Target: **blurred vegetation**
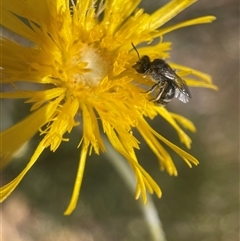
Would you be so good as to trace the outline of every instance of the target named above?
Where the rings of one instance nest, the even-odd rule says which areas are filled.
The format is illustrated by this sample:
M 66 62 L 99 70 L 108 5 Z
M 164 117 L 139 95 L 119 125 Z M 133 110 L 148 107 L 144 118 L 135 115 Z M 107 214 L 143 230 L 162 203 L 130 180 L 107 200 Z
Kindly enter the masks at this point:
M 185 116 L 193 121 L 197 128 L 197 133 L 188 133 L 193 141 L 192 149 L 187 151 L 199 159 L 200 165 L 191 169 L 176 155 L 172 153 L 179 175 L 178 177 L 170 177 L 164 172 L 160 172 L 156 158 L 140 138 L 142 148 L 138 155 L 141 163 L 160 185 L 164 194 L 160 200 L 154 197 L 155 204 L 159 212 L 168 241 L 190 241 L 194 240 L 209 241 L 238 241 L 239 217 L 239 74 L 239 1 L 235 0 L 207 1 L 201 0 L 172 20 L 169 24 L 205 15 L 214 15 L 218 18 L 214 23 L 207 25 L 199 25 L 178 30 L 167 35 L 163 40 L 173 42 L 172 61 L 203 71 L 211 75 L 215 84 L 220 87 L 218 92 L 207 89 L 199 89 L 190 88 L 193 98 L 189 104 L 183 104 L 177 101 L 172 101 L 167 107 L 172 111 Z M 77 169 L 79 156 L 79 151 L 75 149 L 80 137 L 81 129 L 71 134 L 72 141 L 68 143 L 63 143 L 56 153 L 45 152 L 24 179 L 19 186 L 3 205 L 3 230 L 17 235 L 12 240 L 37 241 L 48 240 L 89 241 L 93 240 L 102 241 L 110 240 L 119 241 L 142 241 L 151 240 L 145 222 L 132 193 L 128 190 L 120 176 L 103 155 L 93 155 L 88 159 L 79 201 L 77 208 L 71 216 L 65 217 L 63 213 L 70 199 Z M 22 103 L 3 100 L 1 105 L 5 123 L 10 125 L 18 119 L 23 118 L 28 111 L 28 106 Z M 22 158 L 15 161 L 4 170 L 3 177 L 5 181 L 10 180 L 20 172 L 28 160 L 39 141 L 37 136 L 30 144 L 29 152 Z M 152 121 L 154 128 L 175 144 L 180 145 L 175 132 L 160 117 Z M 141 4 L 149 13 L 167 1 L 145 1 Z

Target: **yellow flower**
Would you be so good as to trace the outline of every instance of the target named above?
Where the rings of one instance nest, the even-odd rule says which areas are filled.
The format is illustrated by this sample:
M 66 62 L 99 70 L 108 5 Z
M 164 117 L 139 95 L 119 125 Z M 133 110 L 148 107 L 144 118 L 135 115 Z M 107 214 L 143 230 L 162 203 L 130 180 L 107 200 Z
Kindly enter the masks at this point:
M 157 45 L 138 48 L 140 55 L 148 54 L 151 59 L 157 58 L 168 58 L 171 43 L 162 42 L 162 36 L 175 29 L 191 25 L 211 22 L 216 18 L 212 16 L 201 17 L 165 28 L 160 27 L 197 0 L 173 0 L 152 14 L 144 13 L 143 9 L 137 9 L 140 0 L 111 0 L 101 1 L 97 6 L 94 0 L 78 0 L 70 8 L 68 0 L 45 0 L 39 1 L 37 7 L 34 1 L 28 0 L 1 0 L 1 6 L 2 12 L 1 25 L 31 41 L 32 47 L 23 46 L 6 38 L 2 39 L 1 67 L 2 73 L 2 83 L 13 86 L 12 91 L 1 93 L 1 98 L 18 99 L 26 99 L 26 103 L 32 103 L 31 114 L 15 125 L 1 133 L 1 154 L 2 166 L 6 165 L 17 150 L 38 132 L 42 138 L 26 167 L 15 179 L 1 188 L 1 201 L 7 198 L 16 187 L 44 150 L 49 147 L 52 152 L 56 151 L 62 141 L 69 141 L 67 135 L 75 126 L 82 125 L 83 133 L 79 139 L 80 157 L 74 189 L 70 203 L 65 212 L 66 216 L 75 209 L 79 194 L 87 155 L 94 153 L 99 154 L 106 150 L 100 133 L 105 134 L 114 148 L 127 159 L 136 176 L 136 199 L 141 195 L 143 202 L 147 202 L 146 192 L 155 193 L 160 197 L 161 189 L 139 163 L 135 153 L 135 149 L 140 149 L 140 144 L 131 130 L 137 129 L 157 157 L 162 170 L 164 169 L 171 175 L 177 175 L 177 170 L 170 156 L 161 143 L 165 144 L 174 150 L 190 166 L 199 164 L 195 158 L 170 142 L 153 129 L 146 120 L 160 115 L 176 129 L 181 142 L 190 148 L 191 140 L 180 127 L 194 131 L 195 127 L 190 121 L 179 115 L 170 112 L 164 107 L 154 104 L 143 90 L 153 85 L 151 80 L 145 79 L 131 67 L 138 59 L 136 52 L 132 48 L 131 42 L 137 45 L 143 42 L 150 42 L 156 38 L 161 39 Z M 208 75 L 180 65 L 172 64 L 173 69 L 179 69 L 178 76 L 183 76 L 189 86 L 207 87 L 216 89 Z M 29 88 L 21 89 L 13 84 L 19 82 L 25 82 L 24 88 L 29 85 Z M 32 83 L 45 87 L 38 90 L 31 89 Z M 81 121 L 76 120 L 80 115 Z M 27 24 L 21 20 L 27 20 Z

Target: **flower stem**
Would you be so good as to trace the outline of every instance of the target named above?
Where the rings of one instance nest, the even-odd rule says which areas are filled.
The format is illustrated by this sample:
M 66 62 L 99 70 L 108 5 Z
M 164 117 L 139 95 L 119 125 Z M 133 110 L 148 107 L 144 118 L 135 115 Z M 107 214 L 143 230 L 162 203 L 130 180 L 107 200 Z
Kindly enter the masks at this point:
M 158 212 L 150 195 L 147 196 L 148 200 L 146 204 L 141 203 L 143 202 L 138 202 L 141 210 L 144 216 L 146 222 L 149 228 L 150 233 L 153 241 L 167 241 L 165 235 L 160 218 L 159 217 Z M 136 182 L 129 166 L 124 158 L 118 153 L 115 150 L 109 142 L 105 137 L 101 137 L 104 139 L 105 146 L 107 151 L 106 150 L 105 157 L 106 155 L 108 161 L 112 164 L 123 179 L 130 190 L 135 194 L 135 182 Z

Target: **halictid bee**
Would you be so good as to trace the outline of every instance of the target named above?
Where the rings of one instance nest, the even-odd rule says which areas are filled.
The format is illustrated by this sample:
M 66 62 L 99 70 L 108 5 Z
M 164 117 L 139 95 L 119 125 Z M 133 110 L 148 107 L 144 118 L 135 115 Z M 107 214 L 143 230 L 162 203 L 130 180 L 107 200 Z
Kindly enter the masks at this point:
M 190 93 L 186 84 L 184 80 L 178 76 L 174 70 L 162 59 L 155 59 L 151 62 L 150 58 L 146 55 L 140 58 L 140 56 L 136 48 L 132 42 L 133 48 L 137 53 L 139 60 L 132 67 L 139 73 L 145 75 L 143 76 L 149 75 L 155 84 L 146 92 L 151 93 L 156 90 L 157 96 L 152 100 L 156 103 L 164 106 L 171 101 L 174 97 L 185 103 L 187 103 L 191 97 Z

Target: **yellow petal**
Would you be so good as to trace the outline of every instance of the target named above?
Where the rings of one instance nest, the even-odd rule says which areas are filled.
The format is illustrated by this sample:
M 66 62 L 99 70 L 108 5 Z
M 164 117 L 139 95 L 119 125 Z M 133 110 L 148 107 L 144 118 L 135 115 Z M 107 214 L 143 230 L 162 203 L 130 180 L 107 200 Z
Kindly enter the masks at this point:
M 193 132 L 196 132 L 196 129 L 194 125 L 191 121 L 184 117 L 175 113 L 169 112 L 174 119 L 186 129 L 188 129 Z
M 41 135 L 46 134 L 44 137 L 43 141 L 45 148 L 49 146 L 51 151 L 56 151 L 62 141 L 66 141 L 70 140 L 62 137 L 66 132 L 70 133 L 71 132 L 73 127 L 79 125 L 79 123 L 75 121 L 75 116 L 79 109 L 79 103 L 77 99 L 68 98 L 65 102 L 65 103 L 60 106 L 59 107 L 57 111 L 56 115 L 52 121 L 44 130 L 41 130 Z
M 183 72 L 184 73 L 185 71 L 185 75 L 189 75 L 190 74 L 195 76 L 210 84 L 212 83 L 212 79 L 210 75 L 207 74 L 197 70 L 193 69 L 192 68 L 181 65 L 171 62 L 169 62 L 171 66 L 173 69 L 177 69 L 178 71 L 177 73 L 182 76 L 184 76 Z
M 139 132 L 142 136 L 148 145 L 154 153 L 158 158 L 160 166 L 161 166 L 161 170 L 165 170 L 171 175 L 177 176 L 177 170 L 170 155 L 169 154 L 163 147 L 159 142 L 155 136 L 150 130 L 149 125 L 143 118 L 139 123 L 137 128 Z
M 113 34 L 122 24 L 124 20 L 128 18 L 136 8 L 139 5 L 140 1 L 138 0 L 133 1 L 131 0 L 107 0 L 106 2 L 106 6 L 104 12 L 104 17 L 102 23 L 104 25 L 106 33 L 109 35 Z
M 151 15 L 149 23 L 150 23 L 150 28 L 152 29 L 156 29 L 158 28 L 170 20 L 174 17 L 179 13 L 198 0 L 173 0 L 166 4 L 158 10 L 156 11 Z
M 60 98 L 56 100 L 55 101 L 45 105 L 31 114 L 26 118 L 22 121 L 6 130 L 0 133 L 0 139 L 1 147 L 0 151 L 1 161 L 1 167 L 4 167 L 9 161 L 14 153 L 26 142 L 33 137 L 34 134 L 38 131 L 40 127 L 47 123 L 52 117 L 57 108 L 58 104 L 61 100 L 61 98 Z
M 179 136 L 181 142 L 185 144 L 187 148 L 190 148 L 191 146 L 191 142 L 192 142 L 188 135 L 180 128 L 174 119 L 171 115 L 170 112 L 167 111 L 167 109 L 160 107 L 156 106 L 155 108 L 158 113 L 169 123 L 172 125 L 177 132 Z
M 89 106 L 87 106 L 83 104 L 82 107 L 83 115 L 83 134 L 84 140 L 91 143 L 91 144 L 94 148 L 95 153 L 100 154 L 99 152 L 100 150 L 105 151 L 105 149 L 101 136 L 96 116 L 93 109 Z
M 196 87 L 200 87 L 207 88 L 215 90 L 218 90 L 219 89 L 218 86 L 217 86 L 213 84 L 204 82 L 205 81 L 200 81 L 188 78 L 185 78 L 186 82 L 189 86 Z
M 24 98 L 30 99 L 24 102 L 26 103 L 30 103 L 35 102 L 33 106 L 31 107 L 31 111 L 32 111 L 39 108 L 39 107 L 47 101 L 49 101 L 56 98 L 61 95 L 65 92 L 65 89 L 63 88 L 55 88 L 51 89 L 42 91 L 24 91 L 8 92 L 0 93 L 0 98 L 5 98 L 20 99 Z
M 27 165 L 19 175 L 9 183 L 4 186 L 0 188 L 0 202 L 3 202 L 12 192 L 17 186 L 23 178 L 28 171 L 36 161 L 44 149 L 44 146 L 40 143 L 34 153 L 31 159 Z
M 72 195 L 71 200 L 67 208 L 64 213 L 64 215 L 70 215 L 76 207 L 79 196 L 81 186 L 84 172 L 86 160 L 87 152 L 88 152 L 88 148 L 89 144 L 83 143 L 82 152 L 81 150 L 79 166 L 77 171 L 77 175 L 76 178 Z
M 192 164 L 197 165 L 199 164 L 198 160 L 186 152 L 184 151 L 180 148 L 169 141 L 162 136 L 160 135 L 155 131 L 151 128 L 152 133 L 154 133 L 154 134 L 157 138 L 163 142 L 176 152 L 188 165 L 190 167 L 192 167 Z
M 5 4 L 8 3 L 14 7 L 17 2 L 18 1 L 14 1 L 14 5 L 12 2 L 6 1 L 1 1 L 0 4 L 0 8 L 2 9 L 1 13 L 0 24 L 10 30 L 33 42 L 37 41 L 37 37 L 36 35 L 27 25 L 11 12 L 10 12 L 4 8 Z M 25 5 L 24 3 L 21 5 Z
M 167 33 L 175 30 L 181 28 L 189 26 L 193 26 L 193 25 L 209 23 L 213 22 L 216 18 L 217 17 L 211 16 L 203 16 L 205 17 L 194 18 L 194 19 L 182 22 L 169 27 L 163 28 L 160 29 L 157 34 L 153 35 L 153 38 L 163 35 Z

